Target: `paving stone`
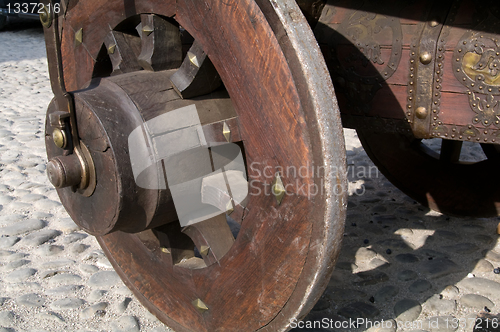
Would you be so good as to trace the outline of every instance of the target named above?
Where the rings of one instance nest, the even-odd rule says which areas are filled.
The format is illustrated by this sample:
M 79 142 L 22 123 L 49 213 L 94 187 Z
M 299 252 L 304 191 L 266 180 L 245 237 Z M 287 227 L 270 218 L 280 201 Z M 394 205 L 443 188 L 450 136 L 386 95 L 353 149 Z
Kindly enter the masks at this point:
M 449 255 L 438 251 L 426 248 L 420 250 L 419 253 L 421 255 L 424 257 L 424 261 L 437 259 L 442 258 L 449 258 Z
M 120 280 L 119 276 L 118 275 L 115 271 L 101 271 L 94 274 L 90 277 L 88 281 L 88 285 L 92 287 L 110 287 L 116 285 Z
M 0 297 L 0 306 L 2 306 L 5 302 L 9 300 L 9 298 L 7 297 Z
M 72 233 L 63 237 L 61 241 L 59 242 L 62 244 L 70 244 L 84 239 L 88 237 L 88 235 L 87 234 L 77 233 Z
M 46 230 L 41 230 L 30 234 L 26 236 L 21 240 L 20 245 L 27 246 L 35 247 L 39 246 L 52 239 L 60 235 L 61 233 L 60 231 L 51 229 L 44 229 Z
M 91 246 L 80 243 L 74 243 L 70 246 L 69 251 L 74 254 L 79 254 L 83 252 L 89 248 Z
M 82 306 L 85 302 L 84 300 L 76 298 L 65 298 L 63 299 L 57 300 L 50 305 L 51 308 L 55 310 L 59 310 L 76 309 Z
M 452 285 L 450 285 L 446 287 L 441 291 L 441 295 L 443 295 L 443 298 L 448 299 L 457 299 L 457 298 L 459 294 L 459 290 L 456 286 Z
M 0 235 L 12 236 L 34 231 L 39 230 L 46 226 L 46 224 L 44 221 L 36 219 L 26 219 L 28 220 L 23 220 L 7 226 L 0 228 Z
M 4 277 L 4 281 L 11 283 L 16 283 L 25 281 L 35 274 L 38 270 L 31 268 L 23 268 L 14 271 L 8 274 L 8 275 Z
M 70 218 L 63 218 L 58 222 L 57 227 L 59 229 L 65 233 L 71 233 L 77 231 L 79 231 L 81 228 Z
M 479 259 L 481 260 L 478 260 L 473 270 L 475 272 L 492 272 L 494 268 L 494 266 L 488 260 L 484 259 Z
M 95 267 L 97 266 L 87 264 L 83 264 L 79 266 L 80 271 L 85 272 L 83 273 L 93 274 L 100 270 L 98 269 L 100 268 Z
M 15 252 L 14 251 L 4 250 L 0 250 L 0 258 L 2 258 L 3 260 L 3 258 L 12 256 Z
M 478 293 L 486 297 L 490 297 L 499 298 L 500 296 L 500 283 L 487 279 L 477 277 L 473 278 L 467 278 L 462 280 L 457 284 L 459 288 L 463 288 L 471 292 Z
M 123 316 L 111 323 L 112 332 L 139 332 L 140 330 L 139 325 L 135 317 L 131 316 Z
M 51 285 L 57 285 L 61 284 L 66 285 L 71 284 L 75 284 L 79 283 L 82 279 L 80 276 L 74 274 L 68 273 L 59 273 L 48 279 L 48 283 Z
M 107 292 L 108 291 L 102 290 L 93 290 L 89 295 L 87 299 L 90 302 L 95 302 L 104 296 Z
M 21 197 L 21 199 L 25 202 L 33 202 L 47 197 L 43 196 L 45 195 L 35 194 L 28 194 Z
M 337 262 L 335 266 L 336 269 L 346 270 L 347 271 L 351 271 L 355 270 L 358 266 L 356 264 L 348 262 Z
M 20 252 L 15 253 L 13 252 L 14 253 L 10 255 L 3 259 L 7 262 L 11 262 L 19 260 L 24 258 L 28 256 L 27 254 Z
M 397 302 L 394 307 L 394 313 L 398 321 L 404 321 L 402 322 L 411 321 L 415 321 L 419 316 L 422 310 L 422 307 L 418 301 L 411 299 L 404 299 Z
M 45 320 L 58 323 L 64 323 L 65 321 L 62 317 L 62 316 L 58 314 L 51 311 L 46 311 L 48 312 L 42 312 L 37 314 L 36 316 L 37 320 Z
M 82 285 L 63 285 L 65 286 L 55 287 L 57 288 L 47 289 L 44 294 L 51 296 L 56 295 L 54 296 L 63 295 L 71 295 L 85 287 Z
M 106 257 L 102 256 L 97 259 L 95 263 L 97 267 L 105 269 L 113 269 L 113 267 L 109 261 Z
M 45 243 L 40 246 L 33 251 L 33 253 L 39 256 L 43 257 L 47 257 L 57 255 L 64 251 L 64 247 Z
M 460 238 L 460 236 L 453 232 L 446 230 L 436 230 L 436 233 L 435 231 L 434 236 L 447 240 L 456 241 Z
M 0 326 L 5 327 L 13 326 L 15 323 L 15 316 L 14 312 L 10 311 L 3 311 L 1 312 L 0 313 Z
M 42 288 L 40 284 L 36 282 L 21 282 L 17 283 L 7 284 L 4 286 L 6 291 L 12 293 L 20 293 L 28 291 L 37 292 L 41 291 L 43 289 Z
M 397 275 L 398 280 L 403 281 L 408 281 L 415 280 L 418 278 L 418 274 L 414 271 L 410 270 L 402 270 L 404 271 L 400 271 Z
M 458 324 L 454 324 L 454 321 L 452 321 L 456 318 L 452 316 L 440 316 L 436 317 L 431 317 L 423 321 L 423 328 L 428 331 L 431 332 L 453 332 L 458 329 Z
M 368 261 L 376 257 L 377 255 L 377 253 L 371 249 L 362 247 L 358 249 L 355 255 L 356 261 Z
M 423 279 L 419 279 L 412 283 L 409 287 L 409 291 L 413 293 L 422 293 L 427 291 L 431 289 L 432 288 L 432 284 L 428 281 Z
M 60 268 L 73 266 L 76 262 L 75 260 L 69 259 L 59 259 L 61 260 L 50 261 L 45 263 L 41 265 L 41 268 L 46 269 L 60 269 Z
M 353 284 L 357 286 L 363 286 L 374 285 L 389 280 L 389 279 L 388 275 L 382 272 L 378 271 L 369 271 L 365 272 L 361 272 L 356 274 L 354 274 L 363 280 L 359 281 L 354 281 Z
M 476 234 L 473 236 L 474 240 L 475 240 L 483 244 L 487 244 L 488 245 L 494 243 L 495 240 L 491 237 L 486 235 L 480 234 Z
M 488 250 L 490 251 L 486 251 L 486 253 L 483 253 L 486 259 L 496 262 L 500 262 L 500 253 L 496 251 L 492 250 Z
M 9 272 L 22 266 L 29 264 L 30 262 L 29 260 L 22 259 L 18 260 L 12 261 L 2 267 L 2 270 L 5 272 Z
M 367 268 L 371 270 L 378 269 L 384 269 L 389 267 L 390 265 L 390 263 L 378 258 L 373 258 L 369 263 L 365 265 L 366 267 Z
M 460 267 L 448 258 L 435 258 L 437 259 L 423 261 L 420 266 L 420 271 L 425 274 L 431 279 L 436 278 L 447 276 L 453 273 L 460 272 Z
M 466 307 L 482 310 L 480 309 L 484 309 L 484 307 L 493 308 L 494 304 L 491 300 L 486 297 L 480 295 L 474 294 L 467 294 L 462 296 L 460 300 L 460 304 Z
M 399 289 L 395 286 L 391 285 L 387 286 L 385 286 L 378 290 L 374 295 L 375 303 L 383 303 L 387 302 L 391 300 L 399 293 Z
M 403 263 L 415 263 L 421 260 L 415 255 L 410 253 L 406 253 L 404 254 L 399 254 L 395 256 L 395 258 L 398 262 Z
M 362 318 L 374 318 L 380 313 L 378 309 L 372 305 L 362 302 L 354 302 L 342 308 L 338 312 L 338 314 L 344 317 L 353 319 Z
M 380 320 L 368 321 L 365 323 L 363 328 L 366 329 L 366 332 L 396 332 L 397 330 L 397 322 L 391 319 L 390 320 L 378 321 Z
M 377 244 L 383 247 L 394 249 L 410 249 L 410 248 L 406 242 L 400 239 L 386 239 L 384 240 L 378 241 Z
M 129 304 L 132 300 L 131 298 L 127 297 L 122 301 L 117 303 L 115 307 L 115 311 L 119 314 L 123 314 L 126 310 Z M 315 311 L 321 311 L 329 308 L 330 307 L 330 303 L 324 299 L 320 299 L 316 304 L 312 310 Z
M 28 294 L 22 295 L 16 298 L 16 302 L 18 305 L 22 305 L 30 307 L 40 307 L 44 305 L 45 301 L 46 300 L 39 295 L 35 293 L 30 293 Z
M 0 239 L 0 248 L 9 248 L 15 245 L 20 239 L 19 237 L 11 236 L 10 237 L 6 236 L 1 236 Z
M 82 311 L 80 315 L 81 318 L 86 320 L 94 317 L 98 311 L 105 311 L 109 304 L 110 303 L 105 302 L 101 302 L 92 305 Z
M 125 286 L 120 287 L 116 288 L 115 287 L 114 291 L 116 294 L 126 296 L 133 296 L 133 294 L 130 290 L 130 289 Z
M 447 246 L 443 246 L 442 248 L 447 251 L 450 252 L 460 254 L 469 254 L 474 252 L 478 250 L 480 248 L 475 245 L 476 244 L 470 243 L 460 243 L 455 245 Z
M 453 314 L 456 310 L 456 301 L 454 300 L 441 299 L 441 295 L 435 294 L 428 299 L 424 304 L 424 307 L 426 310 L 439 315 L 448 315 Z
M 34 203 L 34 204 L 37 209 L 44 210 L 50 210 L 61 207 L 62 206 L 60 202 L 55 201 L 48 199 L 42 199 L 35 202 Z

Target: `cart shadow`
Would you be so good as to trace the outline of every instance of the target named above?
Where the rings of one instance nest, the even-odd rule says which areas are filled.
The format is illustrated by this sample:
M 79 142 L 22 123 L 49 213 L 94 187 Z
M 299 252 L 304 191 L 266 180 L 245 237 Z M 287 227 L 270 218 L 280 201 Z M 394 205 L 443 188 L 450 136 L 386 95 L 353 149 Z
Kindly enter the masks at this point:
M 296 328 L 292 331 L 363 331 L 377 322 L 389 321 L 393 324 L 412 324 L 413 329 L 428 330 L 424 322 L 427 317 L 451 315 L 462 306 L 459 294 L 453 286 L 472 275 L 500 282 L 500 276 L 493 273 L 500 262 L 493 260 L 500 256 L 493 248 L 500 249 L 496 229 L 498 218 L 455 218 L 431 211 L 407 196 L 395 187 L 382 174 L 353 171 L 348 171 L 350 192 L 342 250 L 336 264 L 335 270 L 326 290 L 314 308 L 302 322 L 316 328 Z M 348 149 L 348 163 L 350 167 L 374 167 L 362 148 Z M 421 312 L 415 317 L 407 313 L 396 320 L 396 312 L 405 306 Z M 342 322 L 352 322 L 359 319 L 361 324 L 355 328 L 351 325 L 341 326 Z M 483 309 L 474 309 L 470 316 L 475 317 Z M 498 313 L 498 307 L 488 308 Z

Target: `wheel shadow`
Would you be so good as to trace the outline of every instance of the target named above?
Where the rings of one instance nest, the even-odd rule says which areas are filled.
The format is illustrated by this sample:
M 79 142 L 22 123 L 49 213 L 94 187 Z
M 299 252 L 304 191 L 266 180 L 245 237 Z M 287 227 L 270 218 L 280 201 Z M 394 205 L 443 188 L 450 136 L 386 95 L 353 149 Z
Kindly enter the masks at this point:
M 376 330 L 376 323 L 386 322 L 384 331 L 395 331 L 388 326 L 401 324 L 397 330 L 433 330 L 426 319 L 430 317 L 447 316 L 463 319 L 461 324 L 472 323 L 478 314 L 485 311 L 498 312 L 498 299 L 490 296 L 489 300 L 497 305 L 473 308 L 466 306 L 462 298 L 465 294 L 474 293 L 474 289 L 462 287 L 462 282 L 472 276 L 500 282 L 500 275 L 494 273 L 494 268 L 500 265 L 500 244 L 496 230 L 498 218 L 462 218 L 451 217 L 429 210 L 404 194 L 394 186 L 380 173 L 367 171 L 373 165 L 361 147 L 348 149 L 348 165 L 349 195 L 347 217 L 342 249 L 336 264 L 335 270 L 326 290 L 314 308 L 302 322 L 314 328 L 296 328 L 291 331 L 355 331 Z M 399 315 L 403 309 L 409 309 L 403 315 Z

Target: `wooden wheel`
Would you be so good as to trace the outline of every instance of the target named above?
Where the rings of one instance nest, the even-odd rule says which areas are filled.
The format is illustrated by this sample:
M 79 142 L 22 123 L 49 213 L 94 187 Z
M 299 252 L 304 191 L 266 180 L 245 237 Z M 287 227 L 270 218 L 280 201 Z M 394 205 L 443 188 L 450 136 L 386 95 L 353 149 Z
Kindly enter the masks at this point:
M 116 271 L 141 302 L 162 321 L 177 331 L 285 331 L 293 318 L 304 318 L 326 287 L 340 248 L 346 207 L 345 153 L 341 125 L 330 79 L 312 33 L 294 0 L 272 4 L 264 0 L 220 1 L 143 1 L 124 6 L 129 2 L 88 0 L 68 2 L 62 26 L 62 59 L 67 89 L 74 92 L 75 109 L 81 143 L 87 147 L 95 168 L 96 184 L 93 192 L 73 186 L 57 188 L 62 202 L 74 220 L 95 235 Z M 126 139 L 134 129 L 155 117 L 195 104 L 207 140 L 213 143 L 236 142 L 243 151 L 249 184 L 247 200 L 230 208 L 237 227 L 230 227 L 223 214 L 182 228 L 172 208 L 172 194 L 168 188 L 144 189 L 134 184 Z M 63 164 L 68 153 L 62 148 L 54 147 L 54 129 L 48 120 L 46 142 L 49 158 Z M 217 77 L 208 68 L 203 79 L 185 69 L 194 63 L 203 72 L 203 54 L 207 54 L 225 86 L 216 90 Z M 178 30 L 189 32 L 196 42 L 183 48 Z M 49 120 L 61 113 L 53 103 L 47 112 Z M 196 165 L 184 163 L 186 173 Z M 184 80 L 177 81 L 176 75 L 181 75 Z
M 490 217 L 500 215 L 500 182 L 496 177 L 492 176 L 500 166 L 500 161 L 495 145 L 482 145 L 487 159 L 474 161 L 460 161 L 461 141 L 433 139 L 442 141 L 439 153 L 432 149 L 421 140 L 398 134 L 381 134 L 366 130 L 357 130 L 358 135 L 365 150 L 371 159 L 384 175 L 397 187 L 402 191 L 425 206 L 448 215 L 479 217 Z

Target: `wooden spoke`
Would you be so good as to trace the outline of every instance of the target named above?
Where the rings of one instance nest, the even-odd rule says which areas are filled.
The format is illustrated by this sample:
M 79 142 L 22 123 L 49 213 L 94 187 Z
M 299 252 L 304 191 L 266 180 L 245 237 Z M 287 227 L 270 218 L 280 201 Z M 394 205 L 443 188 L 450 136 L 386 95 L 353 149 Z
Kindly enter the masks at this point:
M 117 31 L 110 31 L 104 41 L 109 57 L 111 61 L 113 70 L 111 75 L 115 75 L 125 73 L 136 71 L 142 69 L 137 60 L 137 57 L 140 51 L 141 39 L 136 36 Z
M 226 217 L 224 213 L 204 221 L 186 227 L 181 231 L 192 239 L 205 262 L 207 266 L 219 261 L 230 249 L 234 242 L 234 238 L 229 226 L 226 221 Z
M 181 64 L 182 60 L 182 46 L 179 29 L 178 25 L 153 14 L 143 14 L 141 17 L 141 22 L 136 28 L 142 41 L 141 46 L 141 52 L 138 58 L 138 62 L 145 70 L 156 71 L 178 68 Z
M 459 161 L 462 145 L 462 141 L 449 140 L 443 139 L 442 142 L 441 146 L 440 161 L 451 163 L 455 163 Z
M 219 87 L 222 83 L 221 79 L 212 63 L 203 50 L 200 44 L 195 41 L 186 56 L 180 68 L 171 78 L 174 87 L 179 94 L 184 98 L 191 98 L 210 93 Z

